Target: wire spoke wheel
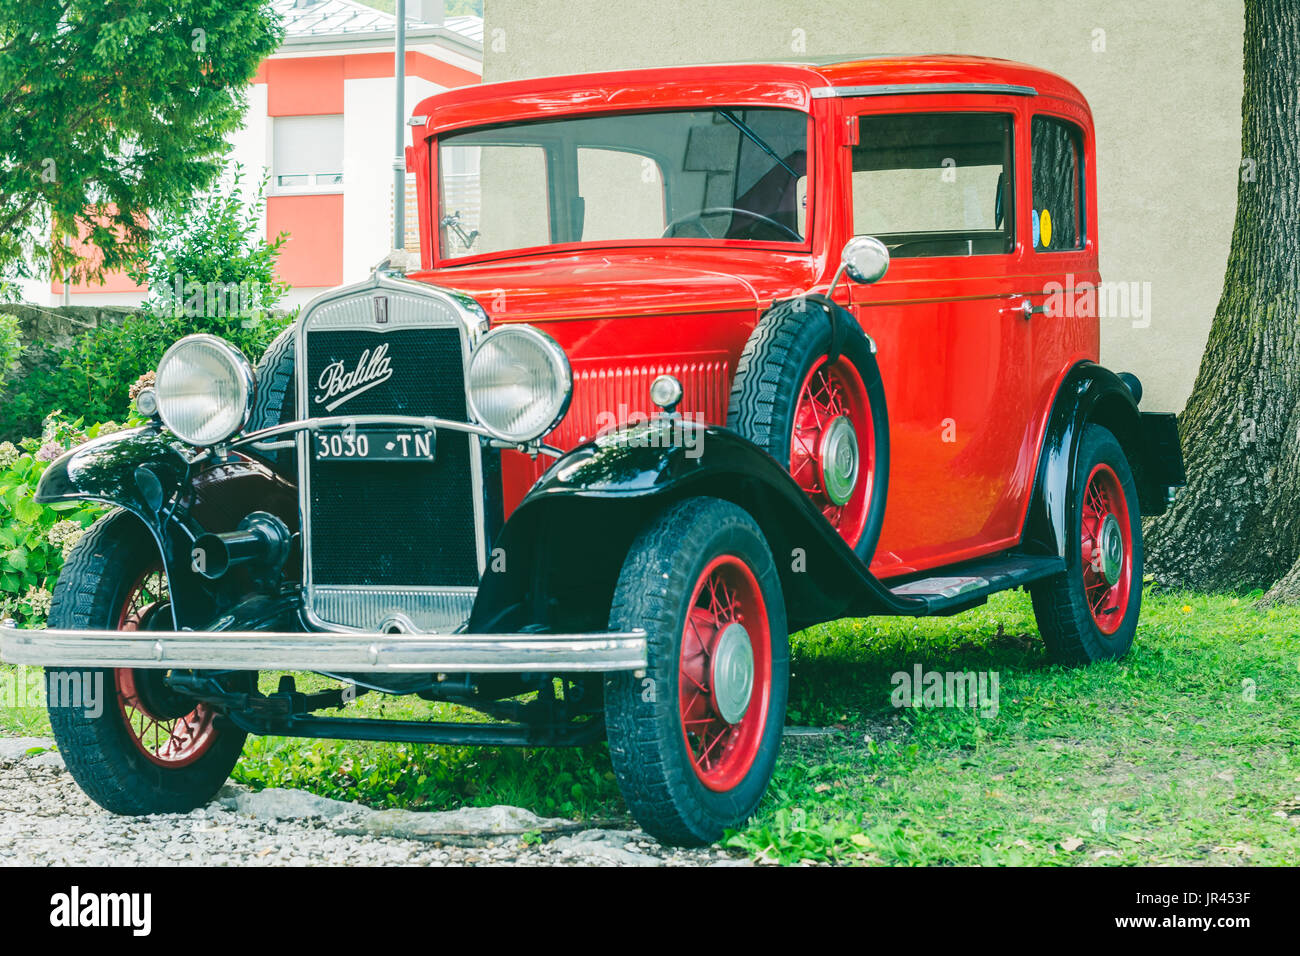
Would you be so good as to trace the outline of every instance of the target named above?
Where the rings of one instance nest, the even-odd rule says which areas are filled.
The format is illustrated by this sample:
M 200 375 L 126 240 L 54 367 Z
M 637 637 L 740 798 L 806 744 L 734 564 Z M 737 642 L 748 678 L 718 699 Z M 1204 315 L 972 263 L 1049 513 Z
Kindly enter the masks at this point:
M 1081 511 L 1081 562 L 1084 592 L 1089 610 L 1098 629 L 1105 634 L 1115 633 L 1122 622 L 1132 586 L 1131 523 L 1127 501 L 1119 477 L 1109 465 L 1100 462 L 1092 469 L 1085 487 Z
M 851 547 L 862 537 L 869 511 L 875 463 L 874 434 L 870 405 L 863 379 L 853 364 L 842 356 L 833 363 L 825 355 L 812 366 L 800 386 L 794 410 L 789 467 L 792 476 Z
M 626 803 L 640 825 L 662 842 L 689 845 L 712 843 L 753 815 L 770 781 L 781 744 L 789 682 L 789 643 L 780 576 L 761 528 L 750 513 L 732 502 L 700 495 L 670 504 L 647 521 L 627 550 L 611 605 L 610 626 L 615 629 L 640 628 L 646 632 L 646 665 L 644 671 L 611 673 L 605 676 L 603 705 L 611 762 Z
M 768 615 L 759 585 L 749 567 L 738 557 L 723 554 L 708 565 L 697 582 L 682 636 L 679 670 L 679 706 L 684 740 L 692 767 L 704 786 L 722 792 L 735 786 L 748 773 L 757 755 L 768 715 L 772 669 Z
M 203 756 L 215 741 L 214 712 L 205 705 L 179 705 L 170 699 L 161 682 L 165 671 L 140 671 L 129 669 L 115 669 L 114 675 L 117 700 L 128 736 L 144 756 L 153 763 L 172 768 L 186 766 Z M 126 631 L 147 630 L 152 617 L 166 607 L 168 597 L 166 579 L 160 565 L 146 570 L 127 591 L 117 622 L 117 629 Z

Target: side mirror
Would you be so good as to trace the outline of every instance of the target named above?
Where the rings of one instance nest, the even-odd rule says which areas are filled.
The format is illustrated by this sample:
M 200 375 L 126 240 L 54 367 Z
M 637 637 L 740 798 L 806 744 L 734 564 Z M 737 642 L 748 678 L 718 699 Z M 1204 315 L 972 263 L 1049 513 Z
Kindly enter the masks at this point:
M 877 282 L 886 274 L 890 263 L 890 254 L 885 244 L 874 236 L 860 235 L 852 238 L 844 246 L 841 257 L 841 269 L 846 272 L 853 281 L 866 284 Z

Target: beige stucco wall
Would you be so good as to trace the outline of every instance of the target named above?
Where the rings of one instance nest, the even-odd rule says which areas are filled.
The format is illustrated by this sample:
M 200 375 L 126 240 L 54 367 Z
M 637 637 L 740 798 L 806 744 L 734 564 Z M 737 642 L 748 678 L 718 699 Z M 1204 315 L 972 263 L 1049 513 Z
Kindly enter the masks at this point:
M 733 59 L 918 52 L 952 52 L 1011 58 L 1051 69 L 1078 85 L 1091 104 L 1097 128 L 1101 266 L 1104 280 L 1150 284 L 1150 307 L 1144 319 L 1105 319 L 1102 328 L 1102 362 L 1135 372 L 1146 385 L 1145 409 L 1180 410 L 1192 386 L 1218 297 L 1232 230 L 1239 163 L 1243 8 L 1238 0 L 862 0 L 485 0 L 484 80 L 492 81 L 561 73 Z

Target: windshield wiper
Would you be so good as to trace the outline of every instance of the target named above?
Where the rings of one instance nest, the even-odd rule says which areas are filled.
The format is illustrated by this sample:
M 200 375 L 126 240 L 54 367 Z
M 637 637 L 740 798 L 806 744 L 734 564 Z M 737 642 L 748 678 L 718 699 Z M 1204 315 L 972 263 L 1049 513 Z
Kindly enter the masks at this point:
M 729 122 L 740 132 L 744 135 L 756 146 L 787 171 L 791 177 L 797 179 L 799 175 L 787 163 L 783 161 L 773 149 L 750 127 L 727 110 L 721 109 L 714 110 Z

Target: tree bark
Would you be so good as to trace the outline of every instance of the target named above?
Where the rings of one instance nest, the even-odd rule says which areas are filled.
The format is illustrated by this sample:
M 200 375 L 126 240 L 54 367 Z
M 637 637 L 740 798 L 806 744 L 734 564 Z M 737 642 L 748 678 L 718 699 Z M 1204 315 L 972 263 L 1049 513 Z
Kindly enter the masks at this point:
M 1167 514 L 1151 520 L 1145 530 L 1149 568 L 1163 584 L 1207 590 L 1266 588 L 1285 576 L 1294 582 L 1271 600 L 1300 598 L 1300 569 L 1287 576 L 1300 555 L 1300 280 L 1300 9 L 1292 0 L 1245 0 L 1243 147 L 1236 218 L 1223 289 L 1195 385 L 1179 422 L 1189 482 Z M 1194 133 L 1187 146 L 1195 149 Z

